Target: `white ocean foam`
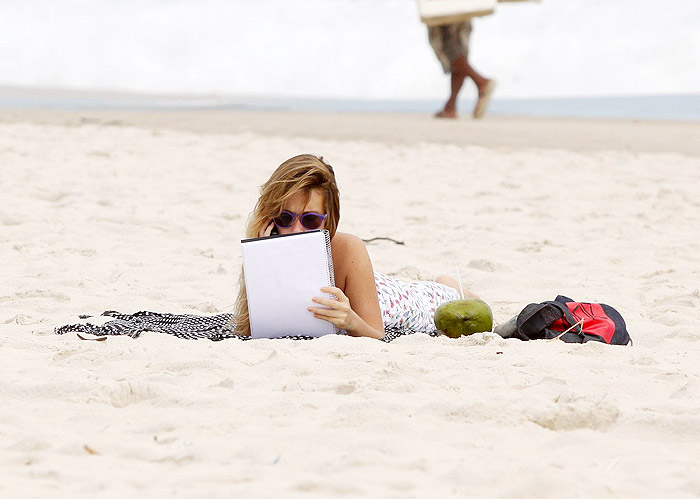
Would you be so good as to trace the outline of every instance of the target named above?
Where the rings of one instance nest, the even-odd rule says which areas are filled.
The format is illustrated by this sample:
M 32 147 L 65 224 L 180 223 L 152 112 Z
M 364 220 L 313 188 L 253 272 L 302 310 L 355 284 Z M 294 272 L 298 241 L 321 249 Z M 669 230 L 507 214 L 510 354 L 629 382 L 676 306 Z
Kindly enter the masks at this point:
M 166 93 L 393 99 L 444 98 L 448 84 L 430 48 L 414 0 L 118 0 L 3 0 L 0 30 L 0 84 Z M 700 67 L 690 61 L 688 54 L 700 53 L 700 37 L 696 28 L 700 10 L 698 0 L 676 0 L 670 9 L 664 0 L 545 0 L 541 3 L 500 4 L 496 15 L 476 20 L 472 44 L 472 61 L 480 71 L 499 80 L 499 97 L 539 97 L 700 92 Z M 465 94 L 475 92 L 471 84 Z

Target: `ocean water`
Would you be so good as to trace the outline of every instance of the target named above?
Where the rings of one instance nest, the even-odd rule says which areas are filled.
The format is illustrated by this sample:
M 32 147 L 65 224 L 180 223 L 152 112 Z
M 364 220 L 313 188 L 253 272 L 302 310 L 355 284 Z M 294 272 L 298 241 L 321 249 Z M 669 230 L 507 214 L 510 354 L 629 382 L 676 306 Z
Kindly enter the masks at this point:
M 109 0 L 2 0 L 0 15 L 0 85 L 9 88 L 51 88 L 161 96 L 159 102 L 177 106 L 204 103 L 225 106 L 291 106 L 364 109 L 434 111 L 447 96 L 449 84 L 428 43 L 425 27 L 419 19 L 416 0 Z M 499 82 L 492 113 L 621 113 L 632 118 L 638 115 L 687 118 L 685 108 L 694 106 L 700 91 L 700 68 L 691 55 L 700 53 L 700 0 L 546 0 L 500 4 L 494 15 L 475 19 L 469 59 L 478 72 Z M 466 84 L 462 93 L 465 108 L 470 106 L 475 96 L 474 85 Z M 69 105 L 105 105 L 105 98 L 83 97 Z M 21 99 L 17 95 L 0 97 L 3 107 L 9 98 Z M 35 105 L 40 97 L 36 95 L 24 105 Z
M 430 114 L 441 108 L 442 101 L 426 99 L 398 100 L 386 100 L 309 98 L 194 96 L 177 96 L 100 93 L 52 90 L 10 89 L 0 87 L 0 109 L 102 110 L 107 109 L 168 111 L 166 110 L 240 110 L 281 111 L 426 113 Z M 557 98 L 553 99 L 494 99 L 489 108 L 489 114 L 494 115 L 541 117 L 602 118 L 664 120 L 700 122 L 700 94 L 692 95 Z M 459 110 L 467 116 L 474 105 L 473 100 L 466 98 L 459 101 Z

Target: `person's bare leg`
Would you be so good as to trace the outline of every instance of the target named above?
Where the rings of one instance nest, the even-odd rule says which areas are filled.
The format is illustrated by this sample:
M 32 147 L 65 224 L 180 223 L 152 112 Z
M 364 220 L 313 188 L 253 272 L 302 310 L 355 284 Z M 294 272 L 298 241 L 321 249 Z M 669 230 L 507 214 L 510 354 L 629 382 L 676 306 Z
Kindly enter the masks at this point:
M 490 80 L 486 78 L 481 75 L 470 65 L 468 61 L 463 55 L 455 61 L 455 65 L 459 66 L 461 71 L 463 71 L 466 76 L 473 80 L 479 91 L 485 88 Z
M 458 281 L 452 277 L 447 275 L 441 275 L 436 278 L 435 282 L 451 287 L 457 290 L 461 294 L 462 289 L 460 286 Z M 479 298 L 477 295 L 467 289 L 464 289 L 464 298 Z
M 492 93 L 495 88 L 496 83 L 493 79 L 488 79 L 479 74 L 474 68 L 470 66 L 465 57 L 464 60 L 464 70 L 467 76 L 473 80 L 478 90 L 478 98 L 473 113 L 473 117 L 478 119 L 483 116 L 489 103 Z
M 435 117 L 446 118 L 457 118 L 456 108 L 457 98 L 466 77 L 468 77 L 473 80 L 477 88 L 479 95 L 479 99 L 490 96 L 493 84 L 492 80 L 486 78 L 479 74 L 469 63 L 465 56 L 461 56 L 451 63 L 451 94 L 442 111 L 436 114 Z M 477 100 L 477 107 L 480 105 Z
M 461 56 L 451 64 L 451 93 L 442 111 L 437 113 L 435 116 L 441 118 L 457 118 L 456 107 L 457 97 L 463 85 L 464 80 L 467 76 L 467 65 L 465 57 Z

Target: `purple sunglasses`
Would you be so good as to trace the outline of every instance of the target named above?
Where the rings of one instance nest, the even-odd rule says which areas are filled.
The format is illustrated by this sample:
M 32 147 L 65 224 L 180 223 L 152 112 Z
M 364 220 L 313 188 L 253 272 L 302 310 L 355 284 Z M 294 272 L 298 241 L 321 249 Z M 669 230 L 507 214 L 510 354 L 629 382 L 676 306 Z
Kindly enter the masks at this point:
M 307 212 L 299 214 L 288 211 L 282 211 L 280 215 L 274 218 L 273 221 L 278 227 L 284 228 L 288 228 L 293 225 L 297 218 L 300 218 L 301 225 L 308 230 L 313 230 L 318 229 L 322 224 L 327 215 L 313 212 Z

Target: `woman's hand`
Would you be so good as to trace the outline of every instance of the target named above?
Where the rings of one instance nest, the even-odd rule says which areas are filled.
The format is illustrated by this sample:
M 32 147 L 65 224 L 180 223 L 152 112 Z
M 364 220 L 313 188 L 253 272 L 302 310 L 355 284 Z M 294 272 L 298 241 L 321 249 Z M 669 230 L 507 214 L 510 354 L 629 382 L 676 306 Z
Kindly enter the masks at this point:
M 358 317 L 352 309 L 348 297 L 344 294 L 342 290 L 336 287 L 321 287 L 320 292 L 331 294 L 335 296 L 335 300 L 327 298 L 315 297 L 311 300 L 323 307 L 309 307 L 308 310 L 314 314 L 314 317 L 331 322 L 339 328 L 348 331 L 353 331 L 356 327 Z
M 271 235 L 272 231 L 274 228 L 274 222 L 270 220 L 270 223 L 259 231 L 258 237 L 268 237 Z
M 349 335 L 358 336 L 366 336 L 376 338 L 382 338 L 384 335 L 384 331 L 375 329 L 370 326 L 352 309 L 349 299 L 342 290 L 336 287 L 321 287 L 320 292 L 331 294 L 335 296 L 335 300 L 326 298 L 316 297 L 311 300 L 322 307 L 309 307 L 308 310 L 313 313 L 315 317 L 332 323 L 340 329 L 347 331 Z

